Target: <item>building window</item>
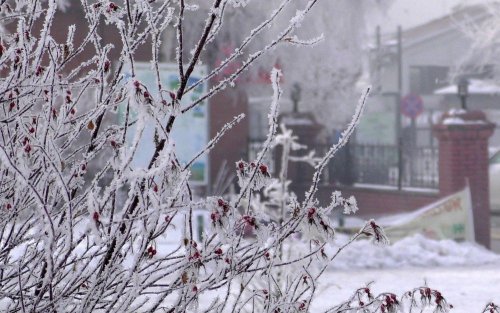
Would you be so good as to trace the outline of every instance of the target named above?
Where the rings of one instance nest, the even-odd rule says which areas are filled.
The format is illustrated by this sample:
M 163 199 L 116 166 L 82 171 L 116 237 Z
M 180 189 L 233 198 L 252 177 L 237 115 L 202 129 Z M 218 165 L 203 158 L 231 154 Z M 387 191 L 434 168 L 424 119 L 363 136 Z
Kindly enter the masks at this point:
M 449 83 L 447 81 L 449 69 L 450 68 L 441 66 L 410 66 L 410 92 L 421 95 L 427 95 L 432 94 L 435 90 L 445 86 Z

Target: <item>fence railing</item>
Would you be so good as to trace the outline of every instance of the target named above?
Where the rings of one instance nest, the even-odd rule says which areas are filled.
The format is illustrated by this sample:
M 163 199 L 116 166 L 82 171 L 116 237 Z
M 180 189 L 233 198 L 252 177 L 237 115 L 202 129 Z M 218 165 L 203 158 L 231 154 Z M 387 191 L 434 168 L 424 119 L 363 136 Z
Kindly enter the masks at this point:
M 437 189 L 439 184 L 438 153 L 438 148 L 434 146 L 425 146 L 411 147 L 392 145 L 358 144 L 351 143 L 341 149 L 330 163 L 327 169 L 323 174 L 323 183 L 340 183 L 346 185 L 360 184 L 373 185 Z M 290 164 L 296 167 L 291 173 L 303 178 L 310 177 L 313 171 L 307 164 Z M 249 159 L 254 159 L 262 146 L 262 141 L 252 139 L 249 143 Z M 331 146 L 317 145 L 308 149 L 315 149 L 318 155 L 323 155 Z M 265 161 L 271 168 L 275 168 L 276 159 L 269 154 Z
M 354 160 L 355 181 L 358 183 L 395 186 L 410 187 L 432 188 L 436 189 L 439 183 L 438 156 L 438 148 L 432 146 L 407 148 L 403 147 L 383 145 L 365 145 L 355 144 L 351 146 L 351 156 Z

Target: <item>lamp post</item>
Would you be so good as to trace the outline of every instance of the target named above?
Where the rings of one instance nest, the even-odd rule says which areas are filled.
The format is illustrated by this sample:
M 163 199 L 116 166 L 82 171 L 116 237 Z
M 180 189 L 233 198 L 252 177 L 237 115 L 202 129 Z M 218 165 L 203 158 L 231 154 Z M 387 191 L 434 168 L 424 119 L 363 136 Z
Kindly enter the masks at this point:
M 293 113 L 298 113 L 298 105 L 301 99 L 301 87 L 299 83 L 297 82 L 296 81 L 293 85 L 291 93 L 291 97 L 290 95 L 293 105 Z
M 469 85 L 469 83 L 467 79 L 465 78 L 461 78 L 457 85 L 458 87 L 458 95 L 461 101 L 461 103 L 462 109 L 466 110 L 467 109 L 466 104 L 466 98 L 467 100 L 469 89 L 468 91 Z

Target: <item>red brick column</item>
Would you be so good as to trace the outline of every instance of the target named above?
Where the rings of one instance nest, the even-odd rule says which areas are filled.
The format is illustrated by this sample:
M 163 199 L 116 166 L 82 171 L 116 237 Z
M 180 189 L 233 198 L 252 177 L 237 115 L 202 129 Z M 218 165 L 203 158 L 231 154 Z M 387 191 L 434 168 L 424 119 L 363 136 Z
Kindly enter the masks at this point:
M 487 120 L 484 113 L 479 111 L 459 111 L 444 114 L 439 124 L 434 126 L 433 133 L 439 141 L 439 190 L 442 197 L 458 191 L 464 188 L 467 180 L 470 186 L 473 209 L 474 223 L 476 241 L 486 247 L 490 247 L 490 213 L 488 167 L 488 139 L 493 133 L 495 125 Z

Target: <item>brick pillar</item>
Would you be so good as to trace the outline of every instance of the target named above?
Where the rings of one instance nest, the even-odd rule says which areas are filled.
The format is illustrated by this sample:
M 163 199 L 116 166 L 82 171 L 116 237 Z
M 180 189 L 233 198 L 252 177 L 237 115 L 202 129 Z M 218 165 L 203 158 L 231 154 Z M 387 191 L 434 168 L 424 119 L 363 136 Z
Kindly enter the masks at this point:
M 488 139 L 493 133 L 495 125 L 487 120 L 484 113 L 479 111 L 461 111 L 445 113 L 438 124 L 433 126 L 433 132 L 439 143 L 439 190 L 442 197 L 464 189 L 467 179 L 470 186 L 473 211 L 475 234 L 476 241 L 486 247 L 490 247 L 490 213 L 488 167 Z
M 317 137 L 323 128 L 323 126 L 318 124 L 312 113 L 308 112 L 290 112 L 280 115 L 279 120 L 279 124 L 284 124 L 287 128 L 292 130 L 294 135 L 298 137 L 298 143 L 306 145 L 309 149 L 313 149 L 318 143 Z M 288 179 L 292 181 L 290 188 L 297 196 L 299 201 L 303 201 L 305 192 L 309 187 L 315 169 L 309 165 L 302 162 L 289 162 L 287 171 L 288 173 Z M 281 147 L 276 150 L 276 173 L 280 172 L 282 164 L 281 163 L 282 152 Z M 299 156 L 307 154 L 308 151 L 305 150 L 293 151 L 293 156 Z

